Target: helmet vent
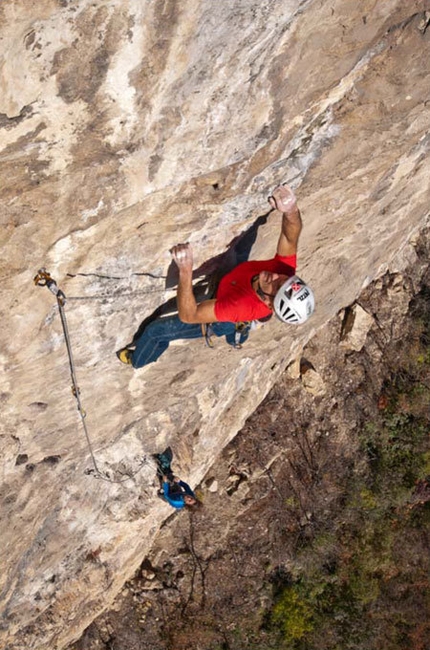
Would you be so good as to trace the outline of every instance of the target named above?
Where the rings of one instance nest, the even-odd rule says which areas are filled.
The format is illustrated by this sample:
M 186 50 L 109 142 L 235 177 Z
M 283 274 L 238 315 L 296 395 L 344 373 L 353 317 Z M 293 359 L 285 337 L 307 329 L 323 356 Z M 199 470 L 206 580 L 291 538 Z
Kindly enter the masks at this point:
M 288 322 L 296 322 L 299 320 L 298 319 L 294 311 L 288 306 L 286 306 L 286 309 L 282 311 L 283 319 Z

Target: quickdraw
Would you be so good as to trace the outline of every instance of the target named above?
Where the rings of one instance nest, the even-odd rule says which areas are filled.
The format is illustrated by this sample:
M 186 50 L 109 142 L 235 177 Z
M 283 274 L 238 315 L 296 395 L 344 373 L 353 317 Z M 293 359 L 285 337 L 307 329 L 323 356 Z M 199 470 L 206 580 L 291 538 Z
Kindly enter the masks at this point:
M 55 281 L 46 270 L 44 267 L 39 270 L 34 278 L 35 285 L 40 286 L 47 286 L 50 291 L 57 297 L 57 301 L 59 299 L 64 307 L 66 300 L 65 294 L 57 287 L 57 283 Z
M 137 474 L 143 466 L 146 461 L 146 457 L 144 457 L 136 471 L 132 473 L 127 473 L 127 476 L 121 479 L 114 479 L 108 476 L 107 472 L 102 472 L 98 467 L 85 419 L 86 413 L 82 405 L 80 394 L 80 390 L 78 385 L 66 317 L 65 311 L 66 297 L 63 291 L 58 287 L 56 282 L 45 268 L 40 268 L 34 278 L 34 284 L 37 286 L 46 286 L 56 297 L 62 325 L 68 355 L 69 365 L 72 382 L 72 393 L 77 402 L 77 406 L 81 419 L 88 447 L 94 467 L 94 469 L 87 469 L 85 474 L 92 474 L 97 478 L 108 481 L 112 483 L 121 483 L 127 481 Z

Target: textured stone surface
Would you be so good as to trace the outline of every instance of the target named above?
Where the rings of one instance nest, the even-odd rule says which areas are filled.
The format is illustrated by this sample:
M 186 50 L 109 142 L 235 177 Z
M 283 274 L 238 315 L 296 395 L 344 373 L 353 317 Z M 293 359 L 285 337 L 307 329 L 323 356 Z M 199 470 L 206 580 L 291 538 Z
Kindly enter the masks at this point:
M 142 2 L 138 0 L 18 0 L 0 5 L 0 114 L 2 238 L 1 286 L 2 520 L 1 578 L 2 644 L 8 648 L 59 648 L 76 636 L 109 601 L 145 555 L 169 508 L 153 498 L 153 466 L 148 460 L 134 479 L 121 485 L 102 482 L 83 472 L 92 465 L 70 387 L 69 368 L 54 296 L 31 283 L 37 268 L 46 266 L 68 296 L 67 314 L 86 420 L 100 467 L 135 471 L 141 459 L 171 443 L 174 447 L 182 476 L 195 484 L 309 338 L 342 308 L 353 303 L 363 286 L 389 269 L 402 271 L 414 258 L 413 239 L 428 217 L 429 191 L 429 38 L 424 11 L 430 9 L 427 1 L 334 0 L 330 3 L 308 0 Z M 309 325 L 292 331 L 274 322 L 257 331 L 240 353 L 220 344 L 211 352 L 199 341 L 174 345 L 155 366 L 136 372 L 119 364 L 113 352 L 130 340 L 141 321 L 173 293 L 165 288 L 170 245 L 189 239 L 195 248 L 196 267 L 226 250 L 231 240 L 267 211 L 266 197 L 275 184 L 286 180 L 296 188 L 305 224 L 297 269 L 314 287 L 319 307 Z M 280 221 L 271 218 L 260 230 L 252 255 L 262 258 L 273 253 Z
M 341 340 L 342 347 L 351 350 L 359 351 L 363 348 L 368 333 L 374 323 L 373 317 L 369 314 L 359 305 L 355 304 L 349 309 L 345 310 Z
M 357 509 L 357 500 L 346 498 L 346 493 L 366 476 L 362 451 L 363 435 L 390 416 L 388 411 L 400 381 L 404 389 L 405 374 L 421 373 L 424 381 L 429 367 L 416 361 L 423 358 L 420 343 L 425 341 L 425 314 L 429 312 L 430 304 L 424 304 L 430 281 L 430 229 L 426 229 L 416 247 L 418 258 L 403 274 L 388 273 L 369 285 L 359 296 L 360 304 L 375 316 L 361 353 L 352 352 L 339 344 L 344 326 L 343 310 L 321 328 L 304 349 L 302 367 L 314 367 L 325 382 L 325 396 L 312 397 L 301 382 L 284 374 L 203 478 L 204 507 L 195 514 L 180 513 L 163 526 L 134 578 L 126 583 L 112 606 L 87 629 L 82 637 L 70 650 L 101 650 L 110 644 L 117 650 L 136 648 L 155 650 L 176 649 L 198 650 L 226 645 L 233 649 L 283 647 L 281 639 L 269 641 L 270 628 L 261 622 L 267 620 L 274 601 L 274 580 L 298 582 L 307 569 L 321 581 L 327 574 L 328 557 L 332 568 L 345 554 L 344 537 Z M 425 620 L 426 608 L 415 602 L 426 579 L 428 562 L 425 539 L 419 534 L 411 544 L 412 530 L 401 532 L 396 546 L 402 553 L 395 561 L 395 576 L 391 569 L 381 581 L 384 602 L 390 602 L 390 582 L 394 581 L 393 607 L 409 620 L 409 631 L 425 643 L 425 624 L 416 623 L 415 614 Z M 384 617 L 385 606 L 379 598 L 372 606 L 378 613 L 378 626 L 371 620 L 358 616 L 364 647 L 380 650 L 394 627 L 392 612 Z M 339 648 L 350 645 L 344 615 L 336 632 L 336 617 L 330 608 L 329 631 L 307 642 L 309 648 L 333 648 L 333 634 L 346 635 L 337 642 Z M 411 417 L 424 417 L 428 400 L 420 388 L 414 408 L 406 398 L 397 406 Z M 426 499 L 425 481 L 402 497 L 409 509 Z M 351 538 L 356 536 L 357 527 L 372 527 L 372 515 L 361 511 L 352 527 Z M 414 604 L 399 598 L 399 584 L 404 594 L 414 590 Z M 404 562 L 404 548 L 411 552 L 410 561 Z M 421 281 L 423 288 L 419 297 L 413 295 Z M 407 533 L 409 544 L 403 545 L 401 539 Z M 215 482 L 219 485 L 216 494 L 210 488 Z M 309 560 L 309 547 L 314 549 L 313 559 Z M 359 646 L 355 629 L 353 645 Z M 382 620 L 388 627 L 381 632 Z
M 326 391 L 325 385 L 323 380 L 319 373 L 313 369 L 309 368 L 306 372 L 302 374 L 302 384 L 305 389 L 313 396 L 318 397 L 324 395 Z

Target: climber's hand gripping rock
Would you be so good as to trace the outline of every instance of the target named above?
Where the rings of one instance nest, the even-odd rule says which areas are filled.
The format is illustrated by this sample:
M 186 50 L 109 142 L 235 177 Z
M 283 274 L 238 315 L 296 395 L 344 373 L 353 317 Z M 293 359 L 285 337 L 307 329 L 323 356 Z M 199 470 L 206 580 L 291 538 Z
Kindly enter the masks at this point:
M 191 245 L 188 243 L 180 243 L 173 247 L 170 251 L 173 259 L 177 265 L 180 271 L 187 271 L 192 273 L 193 265 L 193 255 Z

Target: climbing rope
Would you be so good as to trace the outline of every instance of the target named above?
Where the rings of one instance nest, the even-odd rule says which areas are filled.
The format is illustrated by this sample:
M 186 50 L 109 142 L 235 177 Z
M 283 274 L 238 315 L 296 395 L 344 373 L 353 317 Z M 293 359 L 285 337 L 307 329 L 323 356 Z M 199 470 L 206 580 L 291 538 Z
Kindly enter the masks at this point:
M 116 479 L 112 478 L 105 472 L 99 469 L 95 456 L 86 423 L 86 413 L 82 405 L 80 394 L 80 390 L 78 386 L 70 339 L 65 311 L 66 297 L 63 291 L 59 289 L 56 282 L 45 268 L 40 268 L 33 280 L 36 286 L 46 286 L 56 298 L 61 320 L 67 351 L 70 371 L 72 382 L 72 393 L 76 400 L 88 447 L 94 468 L 85 470 L 85 473 L 106 481 L 113 483 L 122 483 L 134 477 L 146 462 L 146 457 L 144 457 L 137 469 L 131 473 L 127 473 L 127 476 L 121 479 Z

